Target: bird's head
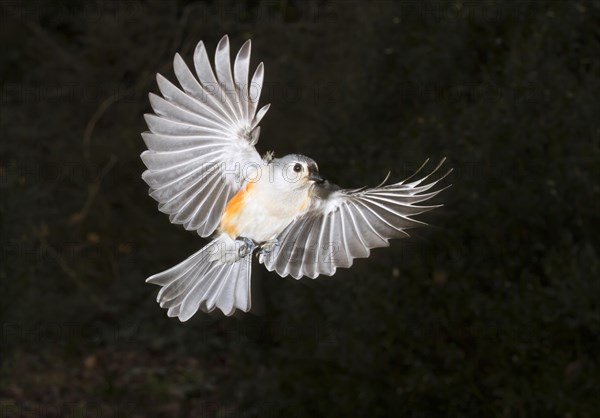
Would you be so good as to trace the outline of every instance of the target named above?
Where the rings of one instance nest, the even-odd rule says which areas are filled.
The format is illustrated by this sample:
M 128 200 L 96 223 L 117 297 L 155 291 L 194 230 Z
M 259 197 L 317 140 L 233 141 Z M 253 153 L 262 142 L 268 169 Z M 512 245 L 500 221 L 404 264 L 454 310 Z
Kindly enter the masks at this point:
M 318 167 L 315 161 L 305 156 L 298 154 L 291 154 L 277 159 L 273 159 L 271 163 L 274 174 L 274 182 L 285 188 L 306 188 L 316 184 L 321 184 L 326 180 L 318 173 Z

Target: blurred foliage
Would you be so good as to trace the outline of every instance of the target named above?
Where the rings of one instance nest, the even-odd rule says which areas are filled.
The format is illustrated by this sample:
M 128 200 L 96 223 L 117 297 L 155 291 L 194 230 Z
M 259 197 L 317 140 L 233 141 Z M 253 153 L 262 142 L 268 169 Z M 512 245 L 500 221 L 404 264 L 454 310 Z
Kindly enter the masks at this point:
M 600 1 L 584 1 L 309 1 L 175 2 L 123 1 L 1 2 L 0 131 L 0 278 L 2 285 L 0 415 L 8 416 L 349 417 L 428 416 L 591 417 L 598 414 L 600 331 L 599 225 L 600 201 Z M 185 325 L 167 317 L 154 301 L 156 290 L 143 279 L 184 259 L 204 242 L 170 223 L 156 208 L 141 179 L 143 113 L 150 110 L 146 93 L 156 91 L 155 72 L 172 77 L 172 56 L 179 50 L 189 63 L 195 44 L 202 38 L 211 49 L 226 32 L 236 48 L 252 37 L 254 63 L 266 62 L 266 86 L 262 103 L 274 103 L 263 124 L 259 152 L 275 149 L 279 155 L 297 151 L 315 158 L 326 177 L 349 188 L 378 183 L 391 168 L 393 181 L 408 175 L 427 158 L 449 157 L 452 187 L 437 199 L 446 205 L 425 218 L 432 225 L 328 278 L 296 280 L 282 279 L 257 266 L 253 274 L 258 313 L 229 318 L 199 314 Z

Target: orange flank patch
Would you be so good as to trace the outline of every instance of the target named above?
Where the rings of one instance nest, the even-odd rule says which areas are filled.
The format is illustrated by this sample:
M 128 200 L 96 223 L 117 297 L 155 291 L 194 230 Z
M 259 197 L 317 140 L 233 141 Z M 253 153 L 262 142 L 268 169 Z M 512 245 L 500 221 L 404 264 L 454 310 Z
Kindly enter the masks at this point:
M 245 188 L 241 188 L 229 201 L 225 207 L 221 221 L 220 228 L 229 235 L 233 237 L 237 236 L 236 231 L 235 218 L 242 208 L 244 203 L 245 195 L 254 187 L 254 183 L 248 182 Z

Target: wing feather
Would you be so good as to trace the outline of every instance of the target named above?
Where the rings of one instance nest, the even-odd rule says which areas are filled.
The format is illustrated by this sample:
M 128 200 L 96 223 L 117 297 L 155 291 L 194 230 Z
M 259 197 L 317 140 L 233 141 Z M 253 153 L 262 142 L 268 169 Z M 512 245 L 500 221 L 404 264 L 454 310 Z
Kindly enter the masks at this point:
M 247 94 L 249 69 L 250 63 L 251 43 L 248 39 L 241 47 L 236 57 L 234 64 L 234 77 L 237 90 L 240 98 L 241 98 L 240 103 L 242 107 L 242 115 L 246 120 L 248 117 L 248 98 Z
M 341 259 L 340 261 L 339 267 L 349 267 L 352 265 L 352 261 L 353 255 L 351 250 L 348 244 L 354 242 L 351 240 L 347 240 L 345 228 L 346 228 L 344 217 L 344 208 L 342 207 L 337 211 L 337 215 L 339 219 L 338 225 L 340 230 L 340 237 L 338 237 L 338 243 L 340 243 L 342 248 L 341 248 L 339 253 L 343 258 L 343 263 Z
M 345 225 L 347 225 L 347 232 L 345 232 L 344 239 L 348 246 L 351 253 L 350 255 L 351 259 L 368 257 L 370 253 L 369 246 L 363 239 L 362 234 L 356 223 L 354 213 L 349 209 L 349 205 L 347 202 L 342 208 L 342 213 L 346 213 L 347 219 Z
M 180 136 L 179 137 L 166 135 L 154 134 L 145 131 L 142 136 L 146 145 L 149 150 L 157 152 L 161 152 L 192 151 L 197 149 L 221 147 L 227 145 L 227 140 L 220 137 L 215 137 L 205 136 L 203 140 L 194 137 Z
M 199 162 L 195 160 L 191 161 L 180 165 L 165 168 L 158 170 L 147 170 L 142 177 L 146 182 L 150 186 L 151 190 L 156 190 L 174 186 L 174 191 L 179 193 L 182 189 L 180 184 L 175 184 L 186 178 L 197 174 L 204 175 L 219 167 L 213 162 Z
M 277 238 L 285 251 L 273 251 L 260 259 L 270 271 L 275 271 L 284 277 L 289 274 L 298 279 L 307 276 L 314 278 L 321 274 L 333 275 L 338 267 L 348 267 L 352 265 L 353 259 L 367 257 L 373 248 L 388 246 L 390 239 L 408 237 L 406 230 L 425 224 L 412 217 L 440 206 L 416 206 L 420 203 L 434 197 L 445 188 L 426 193 L 452 171 L 450 170 L 438 179 L 422 184 L 442 166 L 443 160 L 431 173 L 418 180 L 408 183 L 404 181 L 390 185 L 366 189 L 344 190 L 329 186 L 323 186 L 316 191 L 308 212 L 288 226 Z M 314 258 L 310 252 L 311 247 L 316 249 Z
M 257 67 L 253 75 L 252 80 L 248 88 L 248 99 L 247 99 L 249 111 L 249 118 L 254 117 L 258 104 L 259 99 L 261 95 L 264 77 L 264 65 L 261 61 Z M 253 123 L 253 128 L 257 124 Z
M 212 196 L 214 191 L 220 184 L 219 172 L 215 170 L 215 172 L 202 184 L 192 188 L 187 189 L 184 193 L 169 201 L 170 205 L 179 205 L 176 212 L 170 222 L 178 224 L 184 224 L 196 221 L 197 223 L 193 225 L 196 229 L 203 225 L 206 217 L 193 217 L 200 211 L 207 215 L 210 213 L 209 209 L 214 202 L 207 196 Z M 167 204 L 160 209 L 164 211 L 171 209 Z M 170 212 L 174 212 L 172 209 Z
M 225 182 L 221 181 L 217 186 L 219 190 L 212 194 L 217 197 L 213 201 L 212 205 L 207 209 L 207 214 L 205 218 L 205 225 L 213 225 L 219 222 L 222 214 L 228 201 L 232 197 L 233 193 L 227 193 Z
M 407 210 L 395 211 L 392 205 L 388 204 L 383 204 L 367 196 L 363 196 L 359 201 L 361 203 L 372 211 L 375 215 L 392 228 L 400 231 L 412 227 L 416 223 L 423 224 L 425 223 L 408 218 L 408 216 L 412 216 L 423 212 L 424 209 L 412 207 L 402 208 Z
M 159 210 L 168 214 L 171 222 L 182 224 L 187 230 L 195 230 L 202 236 L 211 235 L 217 227 L 228 199 L 240 189 L 246 180 L 239 168 L 251 165 L 263 165 L 262 160 L 254 147 L 260 132 L 258 124 L 268 109 L 268 105 L 255 112 L 262 88 L 264 70 L 262 63 L 257 66 L 250 85 L 248 84 L 251 44 L 248 40 L 238 52 L 232 69 L 229 40 L 226 35 L 220 41 L 215 51 L 214 72 L 203 42 L 199 42 L 194 52 L 193 61 L 196 74 L 195 76 L 179 54 L 174 55 L 173 66 L 180 88 L 158 73 L 156 79 L 161 96 L 150 93 L 149 98 L 154 113 L 144 115 L 150 132 L 141 134 L 148 149 L 140 156 L 147 168 L 142 177 L 150 187 L 149 194 L 159 202 Z
M 193 58 L 196 71 L 199 79 L 202 85 L 206 88 L 215 88 L 218 84 L 217 80 L 212 70 L 212 66 L 209 59 L 208 54 L 202 40 L 197 44 Z
M 212 132 L 221 133 L 221 128 L 218 122 L 208 116 L 194 112 L 182 106 L 169 101 L 153 93 L 149 93 L 149 100 L 155 114 L 171 120 L 194 125 L 203 125 L 207 127 L 213 127 Z
M 222 104 L 218 102 L 215 96 L 216 87 L 208 88 L 203 89 L 199 96 L 192 96 L 186 93 L 177 87 L 163 76 L 157 73 L 157 84 L 163 97 L 189 110 L 219 122 L 224 126 L 235 123 Z
M 195 152 L 184 151 L 174 152 L 156 152 L 146 151 L 140 156 L 148 168 L 157 170 L 179 166 L 192 162 L 200 163 L 205 160 L 211 160 L 207 157 L 216 156 L 222 156 L 223 151 L 217 147 L 211 147 L 209 152 L 200 150 Z
M 312 217 L 307 220 L 306 229 L 310 230 L 305 240 L 308 244 L 308 249 L 302 254 L 301 265 L 304 273 L 311 278 L 315 278 L 318 274 L 316 270 L 316 260 L 318 249 L 314 247 L 312 237 L 316 234 L 318 234 L 322 226 L 323 217 Z M 302 274 L 299 270 L 298 275 Z
M 151 132 L 167 135 L 197 136 L 206 135 L 210 135 L 217 138 L 228 139 L 227 132 L 204 125 L 193 124 L 182 122 L 151 114 L 144 115 L 148 126 Z
M 223 97 L 223 100 L 229 108 L 237 123 L 241 122 L 241 108 L 239 105 L 239 99 L 233 81 L 231 68 L 229 42 L 228 37 L 224 36 L 217 45 L 215 56 L 215 66 L 217 79 L 220 87 L 220 93 Z
M 326 216 L 323 223 L 317 244 L 317 270 L 322 274 L 328 275 L 332 275 L 333 272 L 332 267 L 333 267 L 329 256 L 329 247 L 328 244 L 332 243 L 329 239 L 329 233 L 331 229 L 332 216 Z
M 295 264 L 294 253 L 298 248 L 299 243 L 296 241 L 294 241 L 289 244 L 281 248 L 282 251 L 280 255 L 280 263 L 283 269 L 285 269 L 286 275 L 288 274 Z M 288 232 L 288 236 L 292 237 L 297 235 L 298 232 L 302 225 L 293 225 Z
M 293 246 L 289 258 L 294 263 L 291 263 L 290 274 L 295 278 L 301 277 L 302 268 L 303 264 L 303 255 L 309 252 L 312 249 L 305 247 L 310 245 L 311 243 L 308 237 L 312 231 L 311 224 L 315 220 L 314 218 L 307 221 L 310 223 L 299 229 L 297 233 L 298 235 L 296 241 L 298 244 Z
M 375 229 L 371 223 L 367 218 L 365 213 L 353 202 L 349 200 L 349 205 L 351 205 L 353 210 L 352 213 L 356 215 L 362 223 L 362 227 L 360 231 L 361 235 L 364 236 L 367 242 L 367 246 L 376 245 L 377 247 L 389 245 L 387 240 Z

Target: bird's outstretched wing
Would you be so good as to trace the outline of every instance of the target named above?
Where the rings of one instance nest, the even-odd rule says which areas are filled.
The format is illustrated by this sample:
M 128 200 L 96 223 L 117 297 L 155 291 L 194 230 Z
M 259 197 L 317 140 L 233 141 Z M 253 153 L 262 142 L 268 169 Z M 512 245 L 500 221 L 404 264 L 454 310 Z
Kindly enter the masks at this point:
M 194 53 L 194 63 L 197 79 L 192 73 L 179 54 L 174 57 L 174 72 L 182 88 L 177 87 L 158 73 L 157 82 L 163 97 L 150 93 L 149 98 L 155 113 L 144 115 L 150 132 L 141 134 L 149 150 L 142 153 L 141 157 L 147 168 L 142 177 L 150 187 L 149 195 L 159 202 L 159 210 L 168 214 L 171 222 L 182 225 L 189 230 L 195 230 L 203 237 L 210 235 L 217 227 L 226 203 L 240 188 L 250 171 L 263 163 L 255 147 L 260 131 L 258 124 L 268 109 L 269 104 L 256 111 L 263 83 L 263 63 L 259 64 L 250 82 L 248 80 L 251 46 L 249 39 L 242 47 L 237 54 L 232 71 L 228 36 L 224 36 L 218 44 L 215 57 L 216 76 L 213 71 L 203 42 L 199 42 Z
M 385 186 L 367 189 L 343 190 L 326 184 L 315 190 L 315 195 L 307 212 L 288 226 L 277 238 L 278 243 L 271 252 L 261 256 L 261 260 L 269 271 L 275 271 L 283 277 L 290 275 L 297 279 L 306 276 L 314 278 L 321 274 L 333 275 L 338 267 L 351 267 L 354 258 L 368 257 L 372 248 L 388 246 L 388 239 L 408 237 L 405 230 L 423 224 L 411 217 L 430 210 L 438 206 L 422 206 L 414 205 L 434 197 L 444 189 L 429 191 L 452 170 L 450 170 L 434 181 L 426 182 L 443 164 L 444 158 L 430 174 L 416 181 L 406 182 L 421 170 L 425 164 L 412 176 L 401 182 Z

